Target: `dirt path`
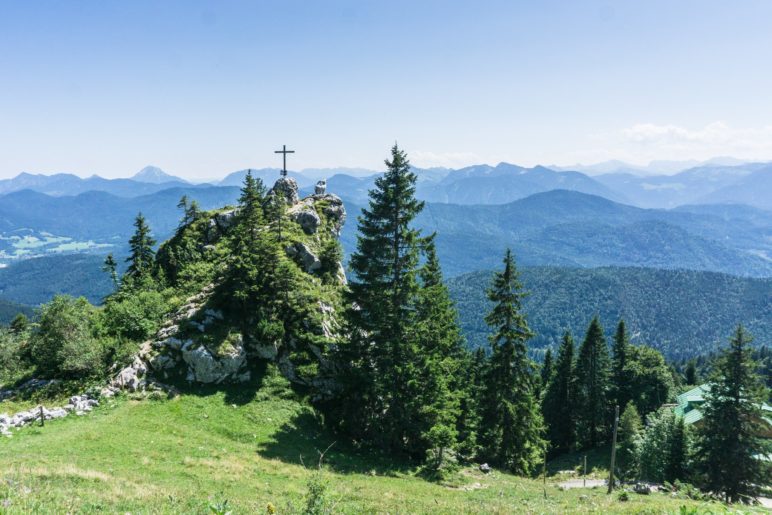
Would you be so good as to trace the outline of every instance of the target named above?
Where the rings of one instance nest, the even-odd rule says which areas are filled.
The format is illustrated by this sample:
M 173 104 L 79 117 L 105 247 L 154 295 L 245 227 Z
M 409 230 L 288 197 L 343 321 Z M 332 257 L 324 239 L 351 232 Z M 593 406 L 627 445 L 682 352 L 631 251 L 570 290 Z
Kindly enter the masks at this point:
M 562 482 L 558 486 L 564 489 L 583 488 L 590 488 L 602 486 L 606 486 L 607 483 L 606 480 L 598 479 L 586 479 L 586 486 L 585 484 L 585 480 L 581 479 L 574 479 Z

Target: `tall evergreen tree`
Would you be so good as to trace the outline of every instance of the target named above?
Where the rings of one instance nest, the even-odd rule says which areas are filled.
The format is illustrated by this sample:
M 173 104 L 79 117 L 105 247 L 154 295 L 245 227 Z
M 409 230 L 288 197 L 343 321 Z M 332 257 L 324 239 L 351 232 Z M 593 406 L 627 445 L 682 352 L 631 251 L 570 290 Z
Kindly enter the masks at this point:
M 630 398 L 630 387 L 625 374 L 625 368 L 628 359 L 629 337 L 624 319 L 620 319 L 614 336 L 612 352 L 612 373 L 613 391 L 616 405 L 623 409 L 627 404 Z
M 277 317 L 277 303 L 283 299 L 279 293 L 277 283 L 277 268 L 282 259 L 280 249 L 270 231 L 266 230 L 263 209 L 266 192 L 261 180 L 254 178 L 249 171 L 245 177 L 239 200 L 239 207 L 234 225 L 228 235 L 229 263 L 220 289 L 222 301 L 228 305 L 240 324 L 245 338 L 253 338 L 265 341 L 276 341 L 282 337 L 281 325 Z
M 706 401 L 702 409 L 703 417 L 698 434 L 698 467 L 702 475 L 705 489 L 720 494 L 729 502 L 749 501 L 759 495 L 760 486 L 770 484 L 769 471 L 756 456 L 767 452 L 759 438 L 762 421 L 761 403 L 763 399 L 763 388 L 756 373 L 756 363 L 752 360 L 749 346 L 751 338 L 740 324 L 730 341 L 729 347 L 722 351 L 715 364 L 710 382 L 710 389 L 705 395 Z
M 342 420 L 348 431 L 372 440 L 379 440 L 384 446 L 401 451 L 414 446 L 408 441 L 408 428 L 412 427 L 410 389 L 418 376 L 415 362 L 417 341 L 418 315 L 416 308 L 419 294 L 418 269 L 423 238 L 411 224 L 424 205 L 415 198 L 416 175 L 411 171 L 406 154 L 395 145 L 391 150 L 391 160 L 386 161 L 387 171 L 375 181 L 375 188 L 369 192 L 370 200 L 359 219 L 359 232 L 356 251 L 351 255 L 350 266 L 353 276 L 350 285 L 350 308 L 347 313 L 351 336 L 350 341 L 341 348 L 341 361 L 348 366 L 340 376 L 345 388 Z
M 688 362 L 685 369 L 684 376 L 687 385 L 693 386 L 698 384 L 696 364 L 695 360 L 691 358 Z
M 574 341 L 568 330 L 563 336 L 558 352 L 552 376 L 546 387 L 542 407 L 549 442 L 553 450 L 560 451 L 572 450 L 576 442 L 575 383 Z
M 607 345 L 599 318 L 595 315 L 589 326 L 583 342 L 580 348 L 577 363 L 577 426 L 579 442 L 584 446 L 591 448 L 603 443 L 608 433 L 610 415 L 613 410 L 610 401 L 610 363 Z
M 540 461 L 545 444 L 543 422 L 535 392 L 537 379 L 534 375 L 534 366 L 527 356 L 526 341 L 533 336 L 522 310 L 523 289 L 519 279 L 511 251 L 507 249 L 504 261 L 504 270 L 495 274 L 488 296 L 494 307 L 484 320 L 496 332 L 489 338 L 492 350 L 482 402 L 482 421 L 483 429 L 481 440 L 484 456 L 490 461 L 515 473 L 530 475 Z
M 460 403 L 465 386 L 460 377 L 461 367 L 465 360 L 466 352 L 463 347 L 463 338 L 457 323 L 457 312 L 442 278 L 442 274 L 433 239 L 428 238 L 425 247 L 426 260 L 419 274 L 421 283 L 416 306 L 416 332 L 415 363 L 419 370 L 413 388 L 409 410 L 414 416 L 410 417 L 418 423 L 418 446 L 408 452 L 417 453 L 426 448 L 432 449 L 435 467 L 442 467 L 444 459 L 444 451 L 451 448 L 456 442 L 458 437 L 457 423 L 460 415 Z
M 665 471 L 665 479 L 671 483 L 677 480 L 685 480 L 687 476 L 687 468 L 688 448 L 687 435 L 684 418 L 680 416 L 673 417 L 667 460 Z
M 129 242 L 130 250 L 130 255 L 126 260 L 129 264 L 126 274 L 131 278 L 140 280 L 148 277 L 152 271 L 155 255 L 153 248 L 156 242 L 151 236 L 151 231 L 142 213 L 138 213 L 134 223 L 135 231 Z
M 551 378 L 554 371 L 554 367 L 551 348 L 547 348 L 541 368 L 541 385 L 541 391 L 544 391 Z
M 109 253 L 106 257 L 103 264 L 102 270 L 109 274 L 115 288 L 117 288 L 119 280 L 118 279 L 117 267 L 117 263 L 114 258 L 112 253 Z
M 619 475 L 620 479 L 627 480 L 637 478 L 638 474 L 637 446 L 638 440 L 642 425 L 641 418 L 634 404 L 630 402 L 624 410 L 620 418 L 619 426 L 617 463 L 619 470 Z

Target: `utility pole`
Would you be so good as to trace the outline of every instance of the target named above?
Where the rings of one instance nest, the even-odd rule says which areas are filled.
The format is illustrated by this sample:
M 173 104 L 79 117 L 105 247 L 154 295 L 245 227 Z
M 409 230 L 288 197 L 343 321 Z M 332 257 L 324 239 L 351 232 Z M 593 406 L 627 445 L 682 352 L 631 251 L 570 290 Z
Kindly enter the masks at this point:
M 612 492 L 614 484 L 614 479 L 615 457 L 616 451 L 617 433 L 619 417 L 619 405 L 615 406 L 615 411 L 612 442 L 610 467 L 609 474 L 608 495 Z

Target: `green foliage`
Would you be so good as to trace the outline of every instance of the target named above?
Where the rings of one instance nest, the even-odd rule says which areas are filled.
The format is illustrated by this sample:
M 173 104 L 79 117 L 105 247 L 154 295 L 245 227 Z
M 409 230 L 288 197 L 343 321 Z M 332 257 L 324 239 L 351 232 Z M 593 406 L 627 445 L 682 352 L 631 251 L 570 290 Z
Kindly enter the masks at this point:
M 138 280 L 142 280 L 153 271 L 155 256 L 153 246 L 157 243 L 151 236 L 151 231 L 144 216 L 139 212 L 134 222 L 135 231 L 133 235 L 129 240 L 130 254 L 126 261 L 128 263 L 127 276 Z
M 769 469 L 762 466 L 762 462 L 753 456 L 770 452 L 759 437 L 764 423 L 762 419 L 761 402 L 765 397 L 764 388 L 756 372 L 756 364 L 751 357 L 749 345 L 751 338 L 740 324 L 730 341 L 728 348 L 722 351 L 714 367 L 709 390 L 705 395 L 705 405 L 701 408 L 704 416 L 698 432 L 697 457 L 702 486 L 707 490 L 721 495 L 730 502 L 747 502 L 758 496 L 760 485 L 770 484 Z
M 604 441 L 608 435 L 612 411 L 611 406 L 610 362 L 604 332 L 597 316 L 592 319 L 579 352 L 576 367 L 576 387 L 577 429 L 578 441 L 585 447 L 595 447 Z
M 504 270 L 495 274 L 493 283 L 487 295 L 494 305 L 492 310 L 486 317 L 486 322 L 495 332 L 490 338 L 492 352 L 487 372 L 481 404 L 482 416 L 482 431 L 480 437 L 483 456 L 493 463 L 506 468 L 515 473 L 528 475 L 535 471 L 545 446 L 543 421 L 535 393 L 536 379 L 533 364 L 527 356 L 526 341 L 533 335 L 522 312 L 522 299 L 524 295 L 511 252 L 508 248 L 504 260 Z
M 84 297 L 76 299 L 65 296 L 56 296 L 50 303 L 42 307 L 39 314 L 39 323 L 32 331 L 24 356 L 34 366 L 37 375 L 50 378 L 54 377 L 77 378 L 95 375 L 102 371 L 102 348 L 92 331 L 91 319 L 95 310 Z
M 617 459 L 619 474 L 619 478 L 623 480 L 628 480 L 637 478 L 639 468 L 637 447 L 639 443 L 640 434 L 642 426 L 641 418 L 634 404 L 630 403 L 625 408 L 620 418 L 618 433 L 618 444 Z
M 456 322 L 456 313 L 443 284 L 439 265 L 431 239 L 422 238 L 411 222 L 424 205 L 414 198 L 416 177 L 411 170 L 406 155 L 395 145 L 391 151 L 391 160 L 386 162 L 387 172 L 376 180 L 375 189 L 370 192 L 370 204 L 360 217 L 357 250 L 351 257 L 350 267 L 355 275 L 350 284 L 350 307 L 347 316 L 351 337 L 341 348 L 338 357 L 343 366 L 339 378 L 344 388 L 338 414 L 342 428 L 352 435 L 422 459 L 430 448 L 436 452 L 438 465 L 443 463 L 446 450 L 455 444 L 460 406 L 458 392 L 462 389 L 458 378 L 462 361 L 462 341 Z M 426 253 L 426 264 L 419 268 L 421 249 Z
M 629 385 L 625 373 L 625 367 L 627 363 L 627 356 L 630 343 L 624 319 L 620 319 L 613 339 L 611 373 L 612 371 L 612 384 L 615 404 L 621 408 L 627 405 L 630 396 Z
M 642 345 L 638 346 L 632 346 L 627 347 L 627 358 L 620 377 L 620 384 L 628 399 L 635 404 L 640 414 L 644 417 L 665 403 L 671 400 L 671 393 L 673 389 L 673 378 L 669 367 L 661 353 L 650 347 Z
M 674 440 L 674 429 L 680 425 L 675 422 L 675 416 L 671 408 L 663 407 L 646 417 L 646 425 L 638 444 L 638 459 L 640 470 L 640 477 L 646 480 L 660 483 L 668 479 L 668 472 L 676 470 L 685 465 L 686 453 L 685 440 L 683 440 L 682 453 L 673 452 L 678 450 L 677 444 Z M 681 461 L 678 463 L 670 462 L 673 457 Z M 682 477 L 674 479 L 685 479 Z
M 171 307 L 163 293 L 158 291 L 149 289 L 131 290 L 122 289 L 107 299 L 100 318 L 103 327 L 108 334 L 127 339 L 138 341 L 145 340 L 155 333 L 164 317 L 169 312 Z
M 547 428 L 547 436 L 553 450 L 560 451 L 567 451 L 573 449 L 576 443 L 576 376 L 574 354 L 574 343 L 570 332 L 565 332 L 559 349 L 553 373 L 547 385 L 542 404 L 542 410 Z
M 663 353 L 669 359 L 687 359 L 716 350 L 725 338 L 726 329 L 741 319 L 760 344 L 772 341 L 772 303 L 767 301 L 772 295 L 772 279 L 756 279 L 699 271 L 634 268 L 602 268 L 592 269 L 545 267 L 527 267 L 520 270 L 524 288 L 533 293 L 524 300 L 524 311 L 536 335 L 529 344 L 539 355 L 545 347 L 557 348 L 565 330 L 577 334 L 584 330 L 588 321 L 596 314 L 607 324 L 624 318 L 627 332 L 633 335 L 632 343 L 649 345 Z M 487 346 L 487 327 L 481 317 L 492 308 L 485 291 L 492 272 L 484 271 L 451 278 L 447 284 L 458 309 L 460 325 L 471 347 Z M 608 326 L 612 330 L 604 336 L 611 341 L 614 326 Z

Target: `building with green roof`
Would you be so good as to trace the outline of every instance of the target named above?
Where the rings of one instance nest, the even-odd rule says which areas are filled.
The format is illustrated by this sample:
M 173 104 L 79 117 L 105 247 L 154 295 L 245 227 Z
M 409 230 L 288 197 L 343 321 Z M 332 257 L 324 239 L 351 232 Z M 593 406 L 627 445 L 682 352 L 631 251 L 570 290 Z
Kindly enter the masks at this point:
M 692 389 L 677 396 L 677 405 L 674 409 L 674 413 L 678 416 L 683 418 L 686 425 L 690 425 L 699 424 L 703 417 L 702 407 L 705 402 L 705 394 L 710 391 L 710 384 L 703 384 Z M 772 407 L 763 401 L 762 406 L 762 419 L 764 423 L 762 426 L 764 428 L 759 436 L 763 438 L 772 438 Z

